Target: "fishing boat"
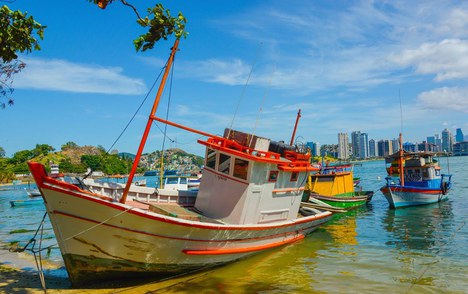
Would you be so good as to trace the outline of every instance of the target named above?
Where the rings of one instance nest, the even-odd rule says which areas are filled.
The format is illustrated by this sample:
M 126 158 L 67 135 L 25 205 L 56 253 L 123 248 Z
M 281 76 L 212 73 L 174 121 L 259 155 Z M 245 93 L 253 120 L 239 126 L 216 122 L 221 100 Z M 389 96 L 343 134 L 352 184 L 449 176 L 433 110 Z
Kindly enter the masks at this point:
M 10 203 L 11 207 L 19 207 L 35 205 L 39 204 L 43 204 L 44 202 L 42 198 L 33 198 L 35 199 L 19 200 L 11 200 Z
M 149 276 L 156 279 L 221 265 L 241 259 L 266 250 L 292 243 L 302 239 L 332 217 L 332 212 L 300 206 L 307 174 L 314 169 L 309 162 L 310 155 L 297 152 L 269 139 L 226 128 L 223 136 L 211 135 L 155 116 L 167 76 L 180 40 L 175 41 L 127 182 L 123 189 L 91 187 L 83 183 L 75 185 L 48 176 L 43 165 L 33 162 L 27 163 L 42 194 L 69 277 L 75 287 L 86 285 L 91 281 Z M 197 142 L 205 147 L 205 166 L 198 191 L 173 191 L 174 197 L 168 198 L 157 188 L 133 186 L 132 182 L 151 127 L 155 120 L 207 137 Z M 191 204 L 180 200 L 179 193 L 195 193 Z
M 26 193 L 27 193 L 30 198 L 41 197 L 41 193 L 40 193 L 39 189 L 35 189 L 25 188 Z
M 361 206 L 371 201 L 374 193 L 370 191 L 355 190 L 352 165 L 349 164 L 345 165 L 328 166 L 324 167 L 317 173 L 311 174 L 308 179 L 308 183 L 305 190 L 303 201 L 310 201 L 311 198 L 319 200 L 331 206 L 345 209 L 349 209 Z
M 427 152 L 407 152 L 402 149 L 402 136 L 400 133 L 400 150 L 396 153 L 386 158 L 386 162 L 394 165 L 387 168 L 389 175 L 386 179 L 386 185 L 380 189 L 389 203 L 390 207 L 394 208 L 421 205 L 439 202 L 448 199 L 448 193 L 452 186 L 450 174 L 441 174 L 441 170 L 438 161 L 434 159 L 437 153 Z M 398 162 L 397 172 L 395 172 L 394 161 Z M 396 174 L 398 178 L 393 177 Z

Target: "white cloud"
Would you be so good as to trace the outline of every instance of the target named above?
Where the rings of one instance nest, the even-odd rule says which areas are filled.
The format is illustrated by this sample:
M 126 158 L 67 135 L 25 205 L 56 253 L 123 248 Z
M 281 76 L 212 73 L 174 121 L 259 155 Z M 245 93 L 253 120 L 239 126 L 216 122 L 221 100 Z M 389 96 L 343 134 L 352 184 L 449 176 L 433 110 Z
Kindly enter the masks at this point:
M 129 77 L 122 74 L 122 68 L 118 67 L 106 67 L 95 65 L 74 63 L 65 60 L 53 59 L 52 60 L 23 58 L 23 60 L 27 65 L 25 69 L 15 77 L 14 86 L 19 88 L 60 91 L 80 93 L 95 93 L 110 94 L 133 95 L 141 94 L 147 91 L 145 84 L 142 80 Z
M 453 88 L 445 87 L 440 88 L 436 89 L 430 91 L 421 93 L 418 97 L 418 101 L 426 108 L 430 109 L 459 111 L 463 112 L 468 113 L 468 88 L 452 87 Z
M 416 73 L 423 74 L 435 74 L 435 81 L 442 81 L 454 79 L 460 79 L 468 77 L 468 59 L 465 57 L 468 56 L 468 40 L 453 39 L 449 39 L 436 43 L 427 43 L 423 44 L 418 48 L 405 50 L 398 56 L 393 56 L 393 60 L 402 66 L 412 67 L 415 68 Z

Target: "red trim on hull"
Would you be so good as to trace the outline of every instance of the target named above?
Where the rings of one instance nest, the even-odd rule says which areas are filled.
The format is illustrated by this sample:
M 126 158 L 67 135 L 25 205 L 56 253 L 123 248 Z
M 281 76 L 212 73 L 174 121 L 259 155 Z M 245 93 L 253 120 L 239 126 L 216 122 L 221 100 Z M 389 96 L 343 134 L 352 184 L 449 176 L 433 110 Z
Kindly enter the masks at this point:
M 223 243 L 228 242 L 242 242 L 254 240 L 261 240 L 279 237 L 282 236 L 286 237 L 287 235 L 297 234 L 298 230 L 270 235 L 259 237 L 250 238 L 234 239 L 220 239 L 216 240 L 208 239 L 197 239 L 185 238 L 170 236 L 161 235 L 132 229 L 127 228 L 110 224 L 104 223 L 94 220 L 89 219 L 66 213 L 58 211 L 54 211 L 53 214 L 61 215 L 72 218 L 78 219 L 105 226 L 121 230 L 140 234 L 150 236 L 161 238 L 176 240 L 196 242 L 207 242 L 214 243 L 219 242 Z M 300 231 L 306 231 L 313 228 L 322 225 L 321 224 L 315 224 L 299 230 Z
M 304 238 L 304 235 L 300 235 L 291 239 L 278 242 L 259 246 L 255 246 L 242 248 L 218 249 L 208 250 L 188 250 L 188 249 L 181 251 L 184 253 L 190 255 L 213 255 L 232 254 L 245 253 L 257 251 L 264 250 L 276 247 L 295 242 Z
M 389 189 L 391 189 L 392 193 L 393 191 L 398 192 L 418 193 L 425 194 L 438 194 L 442 193 L 442 190 L 438 189 L 422 189 L 406 187 L 397 186 L 393 186 L 389 187 L 387 186 L 382 188 L 381 187 L 381 192 L 384 193 L 389 193 Z

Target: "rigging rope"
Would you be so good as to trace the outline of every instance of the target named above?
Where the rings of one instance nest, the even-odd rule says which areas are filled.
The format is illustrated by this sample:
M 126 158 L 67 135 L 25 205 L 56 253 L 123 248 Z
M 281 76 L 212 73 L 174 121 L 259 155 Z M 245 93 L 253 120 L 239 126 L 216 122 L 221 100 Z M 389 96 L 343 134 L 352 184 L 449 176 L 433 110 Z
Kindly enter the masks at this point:
M 276 72 L 276 66 L 275 64 L 275 68 L 272 73 L 270 77 L 269 82 L 267 89 L 265 89 L 265 92 L 261 102 L 259 110 L 254 126 L 253 130 L 253 134 L 257 133 L 256 132 L 256 129 L 259 121 L 260 115 L 261 114 L 263 110 L 263 106 L 265 102 L 270 90 L 271 90 L 271 85 L 274 73 Z M 251 144 L 253 139 L 253 135 L 249 143 L 249 147 Z
M 135 112 L 132 117 L 119 135 L 108 150 L 107 151 L 106 153 L 109 153 L 115 145 L 120 139 L 121 137 L 130 125 L 142 107 L 152 91 L 154 87 L 164 71 L 164 70 L 167 66 L 167 61 L 165 65 L 165 66 L 162 67 L 160 72 L 143 100 Z
M 256 55 L 250 71 L 247 79 L 236 107 L 231 123 L 227 136 L 229 138 L 238 110 L 240 106 L 240 104 L 244 97 L 246 89 L 253 71 L 253 70 L 258 59 L 258 57 L 262 43 L 260 43 L 257 49 Z

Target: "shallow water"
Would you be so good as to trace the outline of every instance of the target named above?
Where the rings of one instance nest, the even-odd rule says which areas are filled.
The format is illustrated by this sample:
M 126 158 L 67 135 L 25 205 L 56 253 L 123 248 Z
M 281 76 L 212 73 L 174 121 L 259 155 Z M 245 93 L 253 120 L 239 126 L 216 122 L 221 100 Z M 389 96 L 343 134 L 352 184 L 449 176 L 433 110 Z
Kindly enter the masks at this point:
M 465 199 L 468 195 L 468 157 L 450 158 L 450 171 L 453 175 L 453 188 L 450 192 L 448 201 L 431 205 L 398 209 L 390 209 L 386 200 L 378 189 L 384 184 L 385 172 L 383 161 L 367 162 L 355 167 L 355 176 L 361 178 L 361 187 L 376 192 L 369 206 L 343 214 L 335 215 L 333 219 L 303 240 L 291 245 L 269 251 L 235 263 L 208 271 L 163 282 L 145 282 L 141 285 L 125 289 L 131 292 L 140 293 L 155 291 L 165 293 L 195 292 L 206 293 L 325 293 L 373 292 L 406 293 L 466 293 L 468 272 L 468 228 L 466 224 L 468 213 L 468 203 Z M 34 235 L 45 210 L 42 204 L 32 207 L 10 207 L 9 200 L 27 199 L 26 193 L 17 186 L 16 190 L 0 191 L 0 241 L 4 243 L 18 241 L 23 245 Z M 46 218 L 44 234 L 45 239 L 43 246 L 55 244 L 50 224 Z M 67 274 L 63 268 L 49 272 L 45 280 L 63 279 Z M 47 259 L 57 263 L 62 263 L 58 249 L 54 247 Z M 447 172 L 447 161 L 441 158 L 442 171 Z M 11 233 L 23 228 L 26 232 Z

